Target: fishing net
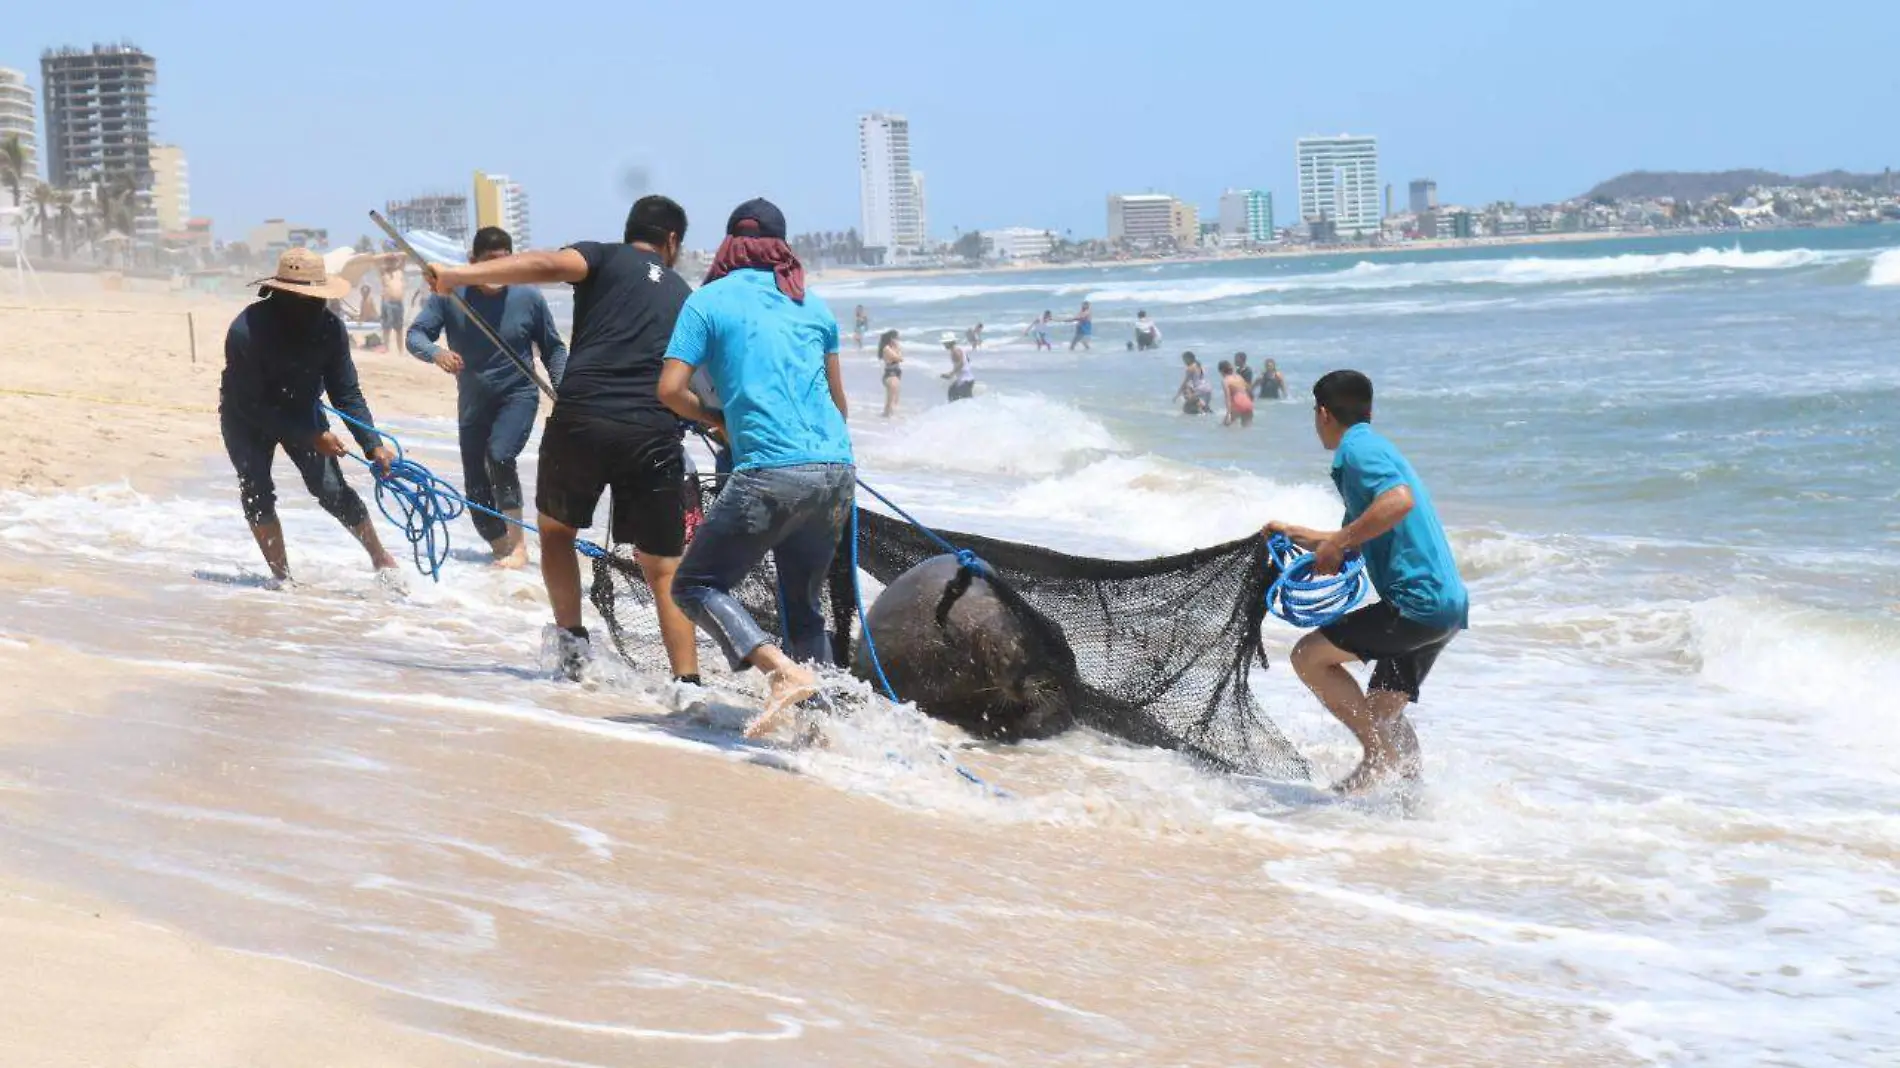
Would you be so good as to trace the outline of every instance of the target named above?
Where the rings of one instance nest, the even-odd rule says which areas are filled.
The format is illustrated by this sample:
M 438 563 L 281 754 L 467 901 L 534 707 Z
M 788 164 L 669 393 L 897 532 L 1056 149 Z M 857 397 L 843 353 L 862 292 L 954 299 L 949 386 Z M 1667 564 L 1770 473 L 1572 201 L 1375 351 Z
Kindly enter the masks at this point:
M 1259 646 L 1266 594 L 1278 570 L 1264 540 L 1256 536 L 1172 556 L 1135 561 L 1077 557 L 1026 544 L 940 529 L 936 535 L 958 548 L 972 550 L 991 570 L 990 576 L 1059 629 L 1075 655 L 1075 718 L 1084 725 L 1136 744 L 1179 750 L 1224 771 L 1305 779 L 1309 766 L 1257 705 L 1248 682 L 1250 669 L 1265 660 Z M 617 551 L 595 561 L 591 600 L 606 622 L 616 650 L 637 668 L 665 668 L 650 592 L 631 557 Z M 905 521 L 859 508 L 857 565 L 883 585 L 944 550 L 937 540 Z M 827 609 L 836 663 L 849 664 L 857 630 L 851 556 L 843 545 L 831 573 Z M 778 629 L 775 578 L 769 556 L 733 593 L 769 633 Z

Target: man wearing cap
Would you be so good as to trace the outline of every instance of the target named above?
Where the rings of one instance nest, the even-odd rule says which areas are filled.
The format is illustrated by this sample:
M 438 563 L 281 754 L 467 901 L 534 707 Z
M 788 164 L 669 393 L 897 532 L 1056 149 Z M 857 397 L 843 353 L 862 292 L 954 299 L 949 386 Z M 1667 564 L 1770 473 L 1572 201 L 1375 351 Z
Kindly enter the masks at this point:
M 400 589 L 396 562 L 383 548 L 360 496 L 345 482 L 338 459 L 348 448 L 330 428 L 318 402 L 326 392 L 331 406 L 356 421 L 348 426 L 363 455 L 386 470 L 395 457 L 373 429 L 373 420 L 361 391 L 344 324 L 325 304 L 350 292 L 347 280 L 329 277 L 322 258 L 307 249 L 294 248 L 282 253 L 274 276 L 258 282 L 260 299 L 241 312 L 227 332 L 219 409 L 223 441 L 238 478 L 242 507 L 256 541 L 277 583 L 291 578 L 283 532 L 275 510 L 276 495 L 271 469 L 276 449 L 282 446 L 318 503 L 351 531 L 367 551 L 382 583 Z
M 562 382 L 568 354 L 543 293 L 532 286 L 480 286 L 461 289 L 461 304 L 433 294 L 407 332 L 407 349 L 412 355 L 457 377 L 458 433 L 466 496 L 472 503 L 521 521 L 523 497 L 516 461 L 531 435 L 540 397 L 537 386 L 512 357 L 498 349 L 483 328 L 484 324 L 523 359 L 536 347 L 555 387 Z M 497 566 L 514 570 L 527 562 L 527 549 L 518 527 L 483 511 L 470 510 L 470 518 L 480 535 L 490 544 Z M 500 227 L 484 227 L 474 235 L 470 260 L 477 264 L 513 254 L 511 235 Z M 446 332 L 446 347 L 436 341 Z
M 684 461 L 679 423 L 655 395 L 664 351 L 690 287 L 674 271 L 688 221 L 682 208 L 668 197 L 643 196 L 630 210 L 621 243 L 583 242 L 555 251 L 506 255 L 465 266 L 431 265 L 426 272 L 432 289 L 443 296 L 460 286 L 538 285 L 565 282 L 574 286 L 574 318 L 569 357 L 540 444 L 536 493 L 542 573 L 554 616 L 552 637 L 564 676 L 578 680 L 591 657 L 590 637 L 582 621 L 582 589 L 575 545 L 579 530 L 591 526 L 601 495 L 612 489 L 612 538 L 633 545 L 640 570 L 654 591 L 663 641 L 675 680 L 698 683 L 697 650 L 692 623 L 674 606 L 670 591 L 685 541 Z
M 674 581 L 673 598 L 719 645 L 735 672 L 749 665 L 766 672 L 769 692 L 765 710 L 745 727 L 749 738 L 768 734 L 784 723 L 793 707 L 819 691 L 816 675 L 797 661 L 825 662 L 830 656 L 820 597 L 854 499 L 855 471 L 839 357 L 839 326 L 823 300 L 806 292 L 802 266 L 786 242 L 786 219 L 775 205 L 758 198 L 735 209 L 704 285 L 687 300 L 672 335 L 659 385 L 659 398 L 679 416 L 714 427 L 732 442 L 735 468 L 698 530 Z M 731 592 L 769 553 L 773 553 L 784 632 L 782 648 L 773 642 Z M 705 370 L 722 402 L 723 412 L 710 411 L 690 387 L 696 370 Z

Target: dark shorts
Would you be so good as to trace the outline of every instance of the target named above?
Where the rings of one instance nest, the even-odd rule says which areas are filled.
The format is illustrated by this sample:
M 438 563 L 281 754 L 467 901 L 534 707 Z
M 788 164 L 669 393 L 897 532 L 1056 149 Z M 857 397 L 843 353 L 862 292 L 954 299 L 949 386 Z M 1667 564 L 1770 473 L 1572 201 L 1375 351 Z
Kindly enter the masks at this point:
M 400 300 L 384 301 L 381 310 L 380 322 L 383 329 L 399 333 L 403 332 L 404 320 L 404 307 Z
M 902 375 L 902 370 L 900 366 L 894 365 L 886 365 L 883 370 L 882 374 L 884 379 L 901 379 Z
M 974 398 L 975 380 L 960 382 L 953 382 L 948 389 L 948 401 L 955 401 Z
M 1406 618 L 1388 602 L 1379 602 L 1359 609 L 1319 631 L 1333 645 L 1363 661 L 1375 664 L 1367 690 L 1405 693 L 1411 701 L 1418 702 L 1420 689 L 1441 651 L 1457 634 L 1458 628 L 1441 628 Z
M 684 458 L 677 421 L 667 414 L 622 421 L 565 411 L 558 405 L 545 424 L 539 452 L 536 504 L 537 511 L 577 530 L 590 526 L 602 492 L 612 490 L 611 532 L 615 542 L 630 543 L 640 552 L 663 557 L 680 557 L 685 546 Z

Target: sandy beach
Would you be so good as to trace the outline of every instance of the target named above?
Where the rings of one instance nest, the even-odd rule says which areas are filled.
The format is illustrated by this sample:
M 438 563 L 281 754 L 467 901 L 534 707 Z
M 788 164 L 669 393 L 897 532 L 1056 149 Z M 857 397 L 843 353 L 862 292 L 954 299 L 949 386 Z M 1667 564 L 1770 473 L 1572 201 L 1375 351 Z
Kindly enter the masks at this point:
M 1469 955 L 1465 933 L 1425 931 L 1366 904 L 1328 899 L 1268 877 L 1286 846 L 1089 790 L 1087 764 L 980 750 L 966 758 L 1038 805 L 986 800 L 928 758 L 893 763 L 908 738 L 867 723 L 833 737 L 829 752 L 793 753 L 738 741 L 748 683 L 730 682 L 718 707 L 678 716 L 652 699 L 657 674 L 630 670 L 586 689 L 549 683 L 533 657 L 544 606 L 535 577 L 467 566 L 406 601 L 377 600 L 342 536 L 307 501 L 284 495 L 294 550 L 317 558 L 312 590 L 280 595 L 259 589 L 211 415 L 231 301 L 94 290 L 74 278 L 43 299 L 0 293 L 0 413 L 14 433 L 0 463 L 0 669 L 11 681 L 0 704 L 0 942 L 0 1061 L 10 1065 L 856 1064 L 1094 1064 L 1615 1065 L 1631 1060 L 1580 989 L 1570 1005 L 1520 996 L 1513 971 Z M 453 411 L 453 386 L 431 367 L 388 355 L 360 355 L 365 391 L 380 420 L 438 434 Z

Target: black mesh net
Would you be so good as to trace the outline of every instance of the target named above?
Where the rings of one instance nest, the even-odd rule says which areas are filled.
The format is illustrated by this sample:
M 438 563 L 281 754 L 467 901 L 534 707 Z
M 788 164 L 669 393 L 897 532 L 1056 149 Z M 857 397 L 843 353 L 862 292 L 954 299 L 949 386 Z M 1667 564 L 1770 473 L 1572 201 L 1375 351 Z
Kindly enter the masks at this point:
M 1135 561 L 1077 557 L 1030 545 L 950 531 L 935 532 L 952 546 L 973 551 L 990 569 L 989 577 L 1058 628 L 1075 655 L 1075 718 L 1084 725 L 1136 744 L 1180 750 L 1225 771 L 1305 779 L 1309 766 L 1257 705 L 1249 684 L 1249 671 L 1264 659 L 1259 647 L 1265 595 L 1275 568 L 1262 538 L 1255 536 L 1178 555 Z M 631 558 L 616 552 L 594 562 L 592 597 L 620 654 L 638 668 L 664 669 L 665 661 L 652 611 L 652 596 Z M 857 565 L 883 585 L 944 550 L 938 542 L 905 521 L 863 508 L 859 510 Z M 828 611 L 836 662 L 849 665 L 857 624 L 850 554 L 844 546 L 832 570 Z M 778 628 L 774 575 L 769 557 L 733 593 L 769 633 Z

